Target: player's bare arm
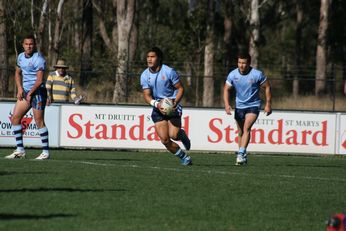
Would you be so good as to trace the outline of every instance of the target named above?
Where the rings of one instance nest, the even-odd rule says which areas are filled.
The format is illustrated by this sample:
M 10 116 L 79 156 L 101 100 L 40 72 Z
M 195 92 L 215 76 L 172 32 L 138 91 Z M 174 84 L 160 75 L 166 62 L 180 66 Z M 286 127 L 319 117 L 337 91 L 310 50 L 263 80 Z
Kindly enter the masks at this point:
M 143 95 L 146 103 L 147 103 L 153 106 L 154 107 L 158 108 L 161 112 L 162 113 L 164 114 L 164 112 L 161 107 L 160 102 L 157 101 L 153 99 L 151 89 L 147 88 L 149 89 L 143 89 Z
M 17 99 L 21 101 L 22 99 L 23 101 L 24 95 L 24 90 L 22 84 L 22 79 L 21 74 L 22 72 L 20 68 L 18 67 L 16 67 L 15 76 L 15 80 L 18 92 L 17 93 Z
M 178 90 L 177 93 L 176 98 L 173 103 L 173 108 L 175 109 L 177 105 L 178 105 L 182 98 L 184 94 L 184 88 L 181 82 L 180 81 L 173 86 Z
M 151 101 L 154 100 L 152 96 L 151 90 L 149 88 L 147 89 L 143 89 L 143 96 L 144 98 L 146 103 L 151 104 Z
M 224 101 L 224 105 L 226 113 L 226 114 L 230 115 L 232 114 L 231 111 L 232 109 L 230 105 L 229 99 L 230 93 L 231 88 L 233 87 L 227 84 L 225 84 L 224 87 L 223 97 Z
M 272 96 L 271 91 L 271 86 L 268 80 L 266 82 L 265 80 L 265 84 L 264 82 L 261 87 L 264 88 L 265 92 L 266 101 L 265 103 L 264 112 L 265 112 L 267 116 L 271 114 L 272 113 L 271 104 L 271 100 Z

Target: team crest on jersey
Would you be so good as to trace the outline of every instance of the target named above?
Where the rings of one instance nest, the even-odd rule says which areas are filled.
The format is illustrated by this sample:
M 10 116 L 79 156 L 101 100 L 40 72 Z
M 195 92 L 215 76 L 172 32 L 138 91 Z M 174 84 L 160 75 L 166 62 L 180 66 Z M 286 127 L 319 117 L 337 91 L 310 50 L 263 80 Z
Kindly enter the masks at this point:
M 252 78 L 247 81 L 251 84 L 255 83 L 255 80 Z
M 166 76 L 164 75 L 162 75 L 161 78 L 162 80 L 166 80 Z

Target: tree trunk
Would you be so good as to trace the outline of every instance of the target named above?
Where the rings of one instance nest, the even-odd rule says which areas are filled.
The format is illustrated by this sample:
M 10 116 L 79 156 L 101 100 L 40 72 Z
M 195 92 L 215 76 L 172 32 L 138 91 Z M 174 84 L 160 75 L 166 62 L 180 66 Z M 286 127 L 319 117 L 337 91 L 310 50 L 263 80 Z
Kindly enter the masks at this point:
M 232 13 L 233 12 L 232 7 L 233 9 L 232 1 L 230 0 L 226 0 L 225 3 L 225 8 L 224 27 L 224 35 L 223 40 L 225 44 L 225 65 L 228 72 L 232 64 L 232 49 L 231 51 L 232 45 L 232 30 L 233 26 Z
M 80 36 L 81 38 L 81 32 L 79 23 L 75 23 L 72 25 L 73 41 L 74 48 L 76 51 L 80 51 L 81 49 L 81 44 L 80 46 L 81 41 Z M 81 0 L 74 0 L 73 3 L 74 7 L 72 11 L 74 15 L 74 20 L 77 21 L 78 21 L 78 14 L 81 3 Z
M 5 98 L 8 92 L 9 79 L 8 72 L 8 64 L 7 43 L 7 38 L 6 33 L 7 29 L 5 21 L 6 17 L 6 10 L 5 12 L 6 6 L 6 1 L 4 0 L 0 0 L 0 45 L 1 43 L 0 50 L 0 86 L 1 84 L 0 91 L 0 96 Z
M 31 0 L 30 5 L 30 12 L 31 26 L 33 33 L 35 36 L 36 39 L 37 37 L 36 28 L 35 24 L 34 11 L 35 3 L 34 5 L 34 0 Z
M 117 51 L 117 42 L 118 38 L 117 25 L 117 21 L 115 20 L 111 22 L 112 26 L 111 37 L 107 34 L 106 24 L 104 16 L 105 16 L 103 11 L 104 7 L 110 6 L 106 5 L 99 5 L 99 1 L 97 1 L 93 0 L 92 3 L 97 13 L 99 21 L 99 32 L 108 50 L 109 49 L 114 55 L 112 56 L 116 57 Z M 116 0 L 113 0 L 113 9 L 116 13 L 117 5 Z M 107 23 L 110 23 L 110 22 L 107 21 Z
M 250 17 L 250 36 L 249 49 L 249 53 L 251 57 L 251 64 L 252 66 L 257 68 L 258 66 L 259 52 L 258 48 L 260 37 L 260 25 L 259 4 L 259 0 L 251 0 Z
M 304 14 L 301 1 L 297 0 L 296 3 L 296 23 L 295 42 L 296 42 L 295 47 L 295 69 L 293 82 L 292 91 L 293 91 L 293 95 L 295 98 L 298 97 L 299 93 L 299 80 L 301 72 L 300 69 L 301 69 L 300 65 L 301 61 L 301 48 L 302 32 L 302 28 L 303 18 Z
M 59 0 L 59 1 L 56 13 L 57 13 L 55 23 L 54 35 L 52 42 L 50 54 L 50 66 L 54 66 L 56 63 L 59 56 L 59 46 L 61 39 L 61 38 L 63 19 L 62 15 L 63 11 L 64 0 Z
M 208 8 L 207 31 L 207 35 L 205 48 L 204 55 L 204 67 L 203 90 L 203 106 L 208 107 L 209 107 L 213 106 L 214 102 L 214 72 L 213 68 L 214 58 L 214 20 L 214 1 L 212 0 L 208 0 Z
M 93 9 L 92 4 L 90 0 L 83 0 L 83 5 L 82 26 L 82 31 L 81 52 L 81 63 L 80 80 L 79 85 L 83 87 L 87 86 L 88 80 L 88 76 L 89 76 L 92 69 L 92 59 L 91 61 L 92 53 L 92 35 L 93 29 L 92 31 L 93 25 Z
M 129 47 L 131 30 L 134 22 L 135 11 L 136 5 L 136 0 L 131 0 L 125 1 L 121 0 L 117 0 L 117 13 L 118 35 L 118 52 L 117 56 L 118 62 L 115 80 L 115 86 L 113 96 L 113 103 L 126 102 L 127 100 L 127 81 L 129 54 Z
M 201 71 L 202 73 L 200 66 L 201 68 L 201 56 L 198 52 L 195 56 L 196 56 L 191 64 L 191 69 L 194 71 L 195 75 L 195 102 L 194 106 L 196 107 L 200 106 L 200 98 L 201 98 L 200 94 Z
M 345 55 L 346 49 L 346 44 L 344 43 L 341 48 L 342 50 L 342 55 L 341 59 L 342 63 L 342 82 L 343 84 L 342 91 L 346 96 L 346 59 Z M 346 23 L 343 24 L 342 32 L 342 36 L 345 40 L 346 38 Z
M 321 94 L 325 92 L 326 88 L 327 63 L 327 34 L 329 22 L 329 10 L 331 2 L 331 0 L 321 0 L 320 13 L 320 20 L 319 24 L 317 44 L 316 60 L 316 64 L 315 87 L 315 94 L 316 96 Z
M 138 27 L 138 15 L 139 13 L 137 7 L 135 11 L 134 22 L 132 26 L 130 37 L 129 54 L 129 61 L 132 62 L 134 61 L 136 57 L 136 53 L 138 44 L 138 32 L 139 34 Z M 139 4 L 139 0 L 136 0 L 136 6 L 140 5 Z
M 44 48 L 44 36 L 46 20 L 48 9 L 49 8 L 48 3 L 49 2 L 48 0 L 44 0 L 44 1 L 42 5 L 41 13 L 39 22 L 37 38 L 37 48 L 39 52 L 46 53 L 44 52 L 46 48 L 45 46 Z

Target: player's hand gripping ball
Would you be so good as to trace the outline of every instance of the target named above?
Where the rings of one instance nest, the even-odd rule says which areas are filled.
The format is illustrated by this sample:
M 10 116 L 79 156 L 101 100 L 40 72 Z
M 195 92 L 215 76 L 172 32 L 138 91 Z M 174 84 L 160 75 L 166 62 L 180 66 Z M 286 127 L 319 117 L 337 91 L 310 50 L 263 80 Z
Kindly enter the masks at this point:
M 174 106 L 173 101 L 174 100 L 167 98 L 165 98 L 160 101 L 160 109 L 165 115 L 170 116 L 172 115 L 174 111 L 173 106 Z

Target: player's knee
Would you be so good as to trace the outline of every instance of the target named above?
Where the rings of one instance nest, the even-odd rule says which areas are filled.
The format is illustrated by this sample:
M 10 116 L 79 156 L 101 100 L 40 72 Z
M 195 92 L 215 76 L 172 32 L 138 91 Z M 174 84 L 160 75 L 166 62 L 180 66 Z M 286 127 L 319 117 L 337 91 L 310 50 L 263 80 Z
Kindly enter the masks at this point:
M 178 135 L 176 134 L 170 134 L 170 138 L 173 140 L 179 140 Z
M 248 128 L 244 128 L 244 132 L 246 133 L 250 133 L 251 131 L 251 127 L 246 127 Z
M 22 119 L 18 116 L 12 116 L 11 119 L 11 123 L 14 124 L 20 124 L 21 120 Z
M 163 138 L 165 139 L 161 139 L 161 143 L 166 146 L 170 144 L 172 141 L 168 138 Z

